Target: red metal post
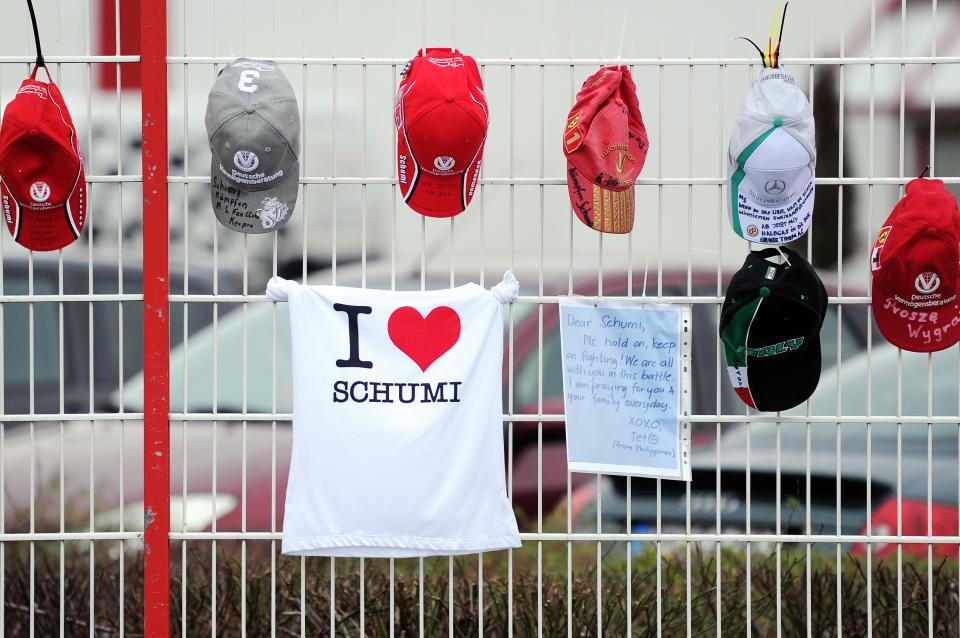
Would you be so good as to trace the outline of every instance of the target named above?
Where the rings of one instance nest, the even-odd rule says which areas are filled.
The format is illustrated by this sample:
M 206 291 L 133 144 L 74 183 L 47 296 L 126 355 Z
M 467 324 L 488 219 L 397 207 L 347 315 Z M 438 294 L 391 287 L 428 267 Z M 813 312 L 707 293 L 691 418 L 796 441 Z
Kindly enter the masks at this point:
M 169 369 L 168 228 L 167 75 L 166 59 L 167 45 L 166 0 L 140 0 L 141 13 L 142 143 L 143 205 L 143 256 L 144 438 L 144 632 L 147 637 L 167 637 L 170 633 L 169 601 L 170 591 L 169 566 L 170 497 L 169 490 Z

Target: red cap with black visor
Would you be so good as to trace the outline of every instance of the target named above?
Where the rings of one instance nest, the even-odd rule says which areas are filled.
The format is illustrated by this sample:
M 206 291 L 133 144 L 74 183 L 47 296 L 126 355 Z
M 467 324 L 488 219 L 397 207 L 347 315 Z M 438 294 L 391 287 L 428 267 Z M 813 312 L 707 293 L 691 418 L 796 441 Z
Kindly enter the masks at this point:
M 51 251 L 65 247 L 78 238 L 86 220 L 87 199 L 83 163 L 79 148 L 78 135 L 59 89 L 48 76 L 48 83 L 36 79 L 37 67 L 29 78 L 23 81 L 13 100 L 6 107 L 0 127 L 0 201 L 7 226 L 16 241 L 30 250 Z
M 397 170 L 399 187 L 405 202 L 416 212 L 432 217 L 451 217 L 464 211 L 472 199 L 477 185 L 488 124 L 488 108 L 478 67 L 473 58 L 451 48 L 430 48 L 419 51 L 402 72 L 395 107 L 395 121 L 398 136 L 397 155 Z
M 872 306 L 878 328 L 887 340 L 896 347 L 915 352 L 933 352 L 949 348 L 960 341 L 960 307 L 958 303 L 958 277 L 960 273 L 960 214 L 955 196 L 947 190 L 941 180 L 917 178 L 906 185 L 904 198 L 899 201 L 881 228 L 871 252 Z

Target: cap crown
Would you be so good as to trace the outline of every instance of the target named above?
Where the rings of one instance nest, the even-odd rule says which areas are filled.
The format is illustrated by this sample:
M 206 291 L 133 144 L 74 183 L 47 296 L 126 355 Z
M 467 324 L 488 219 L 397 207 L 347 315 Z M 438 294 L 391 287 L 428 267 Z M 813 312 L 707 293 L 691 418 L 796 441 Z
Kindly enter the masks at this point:
M 450 48 L 429 48 L 419 51 L 405 70 L 399 87 L 395 111 L 398 134 L 405 136 L 407 146 L 419 170 L 438 176 L 459 175 L 473 166 L 486 137 L 488 122 L 488 108 L 478 67 L 472 57 Z
M 77 133 L 59 90 L 53 82 L 45 83 L 31 78 L 23 81 L 16 95 L 6 108 L 0 128 L 0 174 L 9 192 L 22 207 L 37 210 L 44 210 L 65 205 L 77 186 L 82 166 Z
M 590 177 L 596 185 L 615 190 L 623 190 L 632 186 L 642 168 L 646 158 L 649 142 L 640 111 L 635 84 L 627 67 L 604 67 L 589 77 L 584 83 L 568 116 L 563 138 L 564 152 L 568 160 L 582 175 Z
M 781 68 L 763 68 L 758 73 L 757 78 L 738 114 L 729 147 L 729 163 L 735 166 L 741 153 L 758 138 L 768 131 L 779 121 L 778 127 L 792 136 L 809 154 L 812 165 L 816 164 L 815 126 L 812 109 L 806 96 L 797 86 L 793 76 Z
M 871 267 L 875 283 L 903 306 L 929 310 L 955 302 L 960 271 L 960 214 L 955 196 L 944 187 L 943 181 L 932 179 L 916 179 L 907 184 L 905 197 L 896 205 L 877 237 L 871 261 Z
M 766 298 L 768 307 L 783 306 L 769 315 L 757 316 L 751 328 L 751 346 L 762 346 L 763 337 L 768 333 L 778 337 L 782 332 L 782 321 L 789 316 L 806 315 L 810 328 L 805 334 L 818 333 L 827 309 L 828 296 L 825 287 L 813 268 L 797 251 L 785 247 L 780 249 L 787 260 L 779 264 L 767 260 L 778 253 L 778 249 L 772 248 L 750 253 L 740 270 L 731 279 L 721 312 L 721 337 L 732 312 L 760 298 Z M 767 328 L 763 325 L 768 318 L 771 325 Z
M 298 176 L 299 170 L 298 158 L 300 141 L 300 116 L 295 94 L 291 85 L 275 62 L 240 58 L 222 69 L 209 95 L 205 121 L 211 150 L 222 176 L 246 191 L 266 190 L 276 185 L 277 180 Z

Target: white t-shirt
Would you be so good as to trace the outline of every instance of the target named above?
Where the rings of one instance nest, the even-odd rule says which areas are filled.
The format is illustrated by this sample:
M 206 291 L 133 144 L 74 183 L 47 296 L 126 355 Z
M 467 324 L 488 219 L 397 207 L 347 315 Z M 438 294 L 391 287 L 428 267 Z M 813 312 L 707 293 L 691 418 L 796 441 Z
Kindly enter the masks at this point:
M 268 282 L 267 293 L 272 300 L 289 302 L 293 363 L 293 444 L 284 515 L 282 553 L 298 555 L 400 557 L 471 553 L 520 546 L 517 524 L 506 494 L 502 413 L 503 304 L 517 297 L 518 282 L 511 272 L 489 292 L 475 283 L 444 290 L 410 292 L 305 285 L 275 277 Z

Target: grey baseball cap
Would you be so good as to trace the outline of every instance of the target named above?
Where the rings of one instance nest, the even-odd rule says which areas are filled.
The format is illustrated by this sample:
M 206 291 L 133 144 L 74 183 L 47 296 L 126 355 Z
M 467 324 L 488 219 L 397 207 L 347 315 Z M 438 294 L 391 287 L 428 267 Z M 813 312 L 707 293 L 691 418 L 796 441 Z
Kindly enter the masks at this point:
M 213 209 L 218 220 L 226 227 L 242 233 L 264 233 L 273 231 L 284 225 L 292 215 L 297 201 L 299 169 L 300 117 L 295 93 L 288 79 L 274 61 L 239 58 L 225 67 L 220 73 L 209 94 L 205 120 L 212 155 L 211 172 L 211 193 Z

